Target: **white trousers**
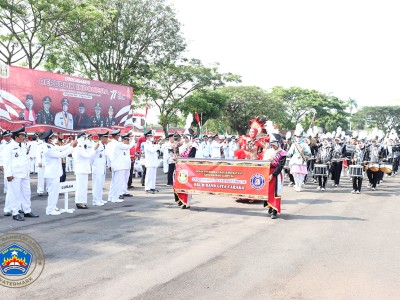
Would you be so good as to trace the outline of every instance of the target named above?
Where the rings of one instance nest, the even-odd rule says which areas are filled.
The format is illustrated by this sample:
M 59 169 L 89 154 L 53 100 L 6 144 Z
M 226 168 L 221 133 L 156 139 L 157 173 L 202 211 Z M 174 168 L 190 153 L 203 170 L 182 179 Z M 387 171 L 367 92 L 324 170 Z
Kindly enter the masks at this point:
M 48 214 L 54 212 L 56 208 L 59 197 L 60 184 L 60 179 L 59 177 L 57 178 L 46 178 L 46 184 L 48 195 L 48 204 L 46 208 L 46 214 Z
M 30 172 L 32 173 L 36 173 L 36 158 L 34 157 L 32 158 L 30 158 Z
M 66 158 L 66 172 L 72 172 L 74 171 L 73 164 L 74 166 L 73 159 L 73 158 L 68 156 Z
M 155 189 L 156 179 L 157 171 L 157 167 L 148 167 L 150 168 L 146 168 L 145 186 L 145 188 L 146 191 L 150 190 Z
M 37 189 L 37 193 L 44 193 L 44 167 L 39 167 L 37 168 L 38 178 Z
M 30 196 L 31 198 L 30 181 L 29 176 L 23 178 L 14 178 L 9 184 L 9 189 L 8 193 L 10 193 L 9 198 L 11 209 L 13 215 L 17 215 L 22 206 L 24 213 L 31 213 L 31 201 Z
M 93 205 L 101 203 L 103 196 L 103 188 L 105 180 L 105 174 L 92 174 L 92 189 L 93 201 L 92 199 Z
M 168 160 L 168 154 L 166 153 L 164 153 L 164 155 L 166 158 L 163 157 L 163 171 L 166 175 L 168 172 L 169 165 Z
M 12 211 L 12 208 L 10 202 L 10 195 L 13 193 L 6 193 L 5 200 L 4 213 L 8 213 Z M 8 185 L 8 182 L 7 183 Z
M 127 184 L 127 180 L 125 180 L 125 170 L 118 170 L 112 172 L 112 179 L 111 183 L 108 197 L 108 201 L 115 201 L 119 199 L 119 196 L 123 194 L 123 185 L 125 181 L 125 185 Z
M 5 176 L 4 177 L 4 193 L 7 193 L 8 189 L 8 182 Z
M 128 188 L 127 184 L 129 179 L 130 171 L 130 169 L 126 169 L 128 170 L 121 170 L 124 171 L 124 175 L 125 181 L 124 179 L 123 185 L 122 194 L 127 194 L 128 192 Z
M 295 190 L 297 191 L 301 191 L 302 183 L 304 182 L 305 174 L 298 173 L 294 173 L 293 175 L 295 183 Z
M 88 184 L 88 174 L 83 174 L 80 173 L 76 174 L 76 188 L 75 199 L 75 203 L 78 203 L 87 204 Z

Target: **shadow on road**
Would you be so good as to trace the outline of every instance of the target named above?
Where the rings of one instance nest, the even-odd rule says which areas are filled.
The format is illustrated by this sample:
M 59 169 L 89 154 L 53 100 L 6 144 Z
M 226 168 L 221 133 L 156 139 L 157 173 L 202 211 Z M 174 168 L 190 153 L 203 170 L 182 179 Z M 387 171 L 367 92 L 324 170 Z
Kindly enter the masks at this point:
M 279 218 L 285 220 L 318 220 L 327 221 L 325 220 L 332 221 L 366 221 L 366 219 L 354 217 L 333 216 L 319 216 L 299 215 L 294 215 L 292 214 L 288 215 L 284 214 L 279 216 Z

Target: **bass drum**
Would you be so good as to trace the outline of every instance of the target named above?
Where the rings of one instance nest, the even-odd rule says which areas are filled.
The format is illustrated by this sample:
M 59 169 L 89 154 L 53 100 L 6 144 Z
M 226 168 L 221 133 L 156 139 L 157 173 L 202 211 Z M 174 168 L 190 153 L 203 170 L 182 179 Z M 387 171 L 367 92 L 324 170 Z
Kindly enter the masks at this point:
M 392 173 L 392 164 L 381 164 L 379 169 L 381 169 L 379 170 L 387 174 Z

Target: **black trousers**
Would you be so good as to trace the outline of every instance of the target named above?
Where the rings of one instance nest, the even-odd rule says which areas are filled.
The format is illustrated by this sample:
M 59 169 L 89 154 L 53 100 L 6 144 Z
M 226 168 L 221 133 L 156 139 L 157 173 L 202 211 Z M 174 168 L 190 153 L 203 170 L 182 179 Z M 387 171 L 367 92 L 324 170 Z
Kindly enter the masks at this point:
M 361 188 L 363 179 L 362 177 L 353 177 L 352 180 L 353 186 L 353 190 L 361 192 Z
M 173 185 L 173 175 L 175 170 L 176 164 L 174 163 L 170 163 L 172 164 L 169 164 L 168 168 L 167 181 L 167 185 Z
M 63 173 L 61 177 L 60 178 L 60 182 L 65 182 L 66 180 L 66 163 L 62 163 L 62 169 Z
M 135 163 L 134 159 L 132 162 L 131 160 L 131 166 L 130 173 L 127 185 L 129 188 L 132 184 L 132 180 L 134 167 L 134 161 Z
M 146 169 L 145 165 L 142 165 L 143 173 L 142 172 L 141 183 L 143 187 L 145 184 Z
M 327 187 L 326 186 L 327 178 L 327 176 L 324 176 L 320 175 L 318 177 L 317 175 L 319 186 L 323 188 Z
M 376 188 L 376 186 L 381 175 L 380 173 L 384 173 L 380 171 L 374 172 L 372 172 L 369 168 L 366 172 L 370 183 L 372 186 L 372 188 Z
M 332 177 L 331 177 L 335 184 L 339 185 L 340 178 L 341 174 L 342 167 L 342 163 L 341 161 L 339 162 L 332 162 L 331 171 Z
M 393 172 L 397 172 L 399 167 L 399 162 L 400 158 L 398 157 L 394 159 L 393 162 Z

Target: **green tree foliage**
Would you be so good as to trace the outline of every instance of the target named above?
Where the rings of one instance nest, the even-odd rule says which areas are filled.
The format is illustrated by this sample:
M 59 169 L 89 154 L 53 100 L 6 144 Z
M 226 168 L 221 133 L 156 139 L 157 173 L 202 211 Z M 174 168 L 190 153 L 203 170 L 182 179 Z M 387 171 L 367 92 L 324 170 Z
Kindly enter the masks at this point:
M 359 129 L 357 130 L 378 128 L 384 131 L 388 131 L 392 129 L 400 130 L 400 106 L 367 106 L 363 107 L 354 114 L 351 120 L 353 125 L 353 129 Z
M 173 9 L 163 0 L 85 0 L 74 16 L 64 25 L 67 36 L 52 47 L 52 55 L 47 65 L 48 69 L 69 73 L 79 72 L 85 77 L 102 81 L 134 86 L 136 90 L 140 88 L 143 78 L 148 78 L 152 76 L 151 67 L 158 67 L 165 66 L 174 61 L 180 56 L 186 45 L 180 33 L 180 24 L 176 18 Z
M 185 115 L 192 113 L 198 112 L 201 117 L 201 121 L 203 124 L 212 119 L 217 119 L 221 118 L 223 111 L 230 96 L 217 90 L 209 89 L 203 89 L 193 92 L 192 94 L 185 98 L 179 110 Z M 194 121 L 196 124 L 197 126 L 197 121 Z
M 46 57 L 47 51 L 52 43 L 64 35 L 61 24 L 67 20 L 74 9 L 75 5 L 73 0 L 0 0 L 0 61 L 6 64 L 14 64 L 18 63 L 25 65 L 29 68 L 34 69 L 41 65 Z
M 189 61 L 185 60 L 178 64 L 171 64 L 153 68 L 153 77 L 143 85 L 143 93 L 146 99 L 150 101 L 150 105 L 158 108 L 160 115 L 160 123 L 166 135 L 168 124 L 176 122 L 178 114 L 182 107 L 185 97 L 190 95 L 192 92 L 210 87 L 215 88 L 223 85 L 227 82 L 240 80 L 237 76 L 232 74 L 222 74 L 218 72 L 218 67 L 216 66 L 210 68 L 203 66 L 199 60 L 193 59 Z
M 217 90 L 223 93 L 229 95 L 229 99 L 223 111 L 223 118 L 225 121 L 226 125 L 234 131 L 244 135 L 248 129 L 248 122 L 256 116 L 262 115 L 269 119 L 274 120 L 282 115 L 282 103 L 280 99 L 273 99 L 269 97 L 267 92 L 259 87 L 251 86 L 227 86 Z
M 293 87 L 286 89 L 282 87 L 274 87 L 269 94 L 269 97 L 283 103 L 282 109 L 285 111 L 285 114 L 280 116 L 276 121 L 282 129 L 294 129 L 297 123 L 301 123 L 305 129 L 312 125 L 321 127 L 328 131 L 333 131 L 339 126 L 346 130 L 347 130 L 348 126 L 347 118 L 348 114 L 345 110 L 348 104 L 334 96 L 324 94 L 315 90 L 308 90 L 297 87 Z M 316 123 L 311 123 L 315 114 Z

